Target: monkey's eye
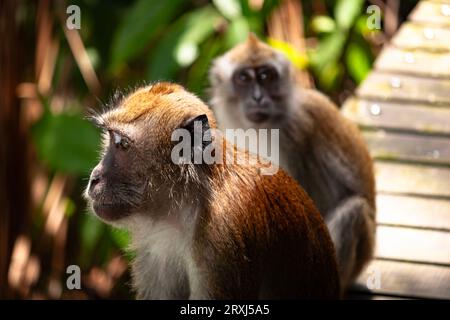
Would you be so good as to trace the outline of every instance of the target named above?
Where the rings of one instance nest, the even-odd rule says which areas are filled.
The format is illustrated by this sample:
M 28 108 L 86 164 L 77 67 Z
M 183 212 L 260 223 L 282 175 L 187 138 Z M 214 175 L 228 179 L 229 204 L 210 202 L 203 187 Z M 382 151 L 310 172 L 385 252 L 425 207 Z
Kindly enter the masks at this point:
M 236 73 L 235 78 L 235 82 L 241 85 L 249 84 L 252 80 L 252 78 L 250 74 L 246 71 L 243 70 Z
M 112 137 L 114 139 L 114 143 L 116 147 L 120 147 L 125 150 L 129 148 L 130 144 L 130 142 L 128 138 L 126 137 L 124 137 L 118 133 L 113 131 L 111 131 Z
M 265 82 L 266 81 L 270 81 L 276 79 L 277 75 L 276 71 L 275 71 L 270 68 L 264 68 L 260 70 L 257 75 L 259 81 Z

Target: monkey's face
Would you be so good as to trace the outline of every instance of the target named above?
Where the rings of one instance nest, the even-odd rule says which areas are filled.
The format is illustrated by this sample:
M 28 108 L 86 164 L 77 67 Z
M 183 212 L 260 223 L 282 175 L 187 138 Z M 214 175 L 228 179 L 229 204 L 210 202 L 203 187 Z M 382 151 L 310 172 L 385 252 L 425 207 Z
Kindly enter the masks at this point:
M 141 209 L 143 195 L 145 191 L 145 184 L 144 173 L 145 169 L 141 165 L 137 165 L 140 152 L 136 141 L 121 131 L 114 129 L 107 129 L 104 134 L 104 153 L 102 158 L 98 165 L 94 168 L 91 174 L 89 183 L 86 191 L 86 195 L 91 204 L 93 211 L 102 219 L 106 221 L 114 221 L 125 217 Z
M 288 58 L 282 53 L 262 42 L 253 34 L 249 34 L 247 41 L 239 44 L 215 60 L 210 70 L 211 92 L 212 96 L 211 103 L 213 108 L 223 125 L 234 127 L 240 126 L 244 128 L 254 127 L 263 128 L 278 128 L 282 120 L 286 117 L 293 99 L 292 94 L 295 85 L 293 67 Z
M 235 94 L 239 102 L 241 111 L 250 122 L 255 123 L 262 123 L 271 120 L 275 120 L 285 112 L 284 108 L 285 104 L 283 84 L 284 80 L 276 68 L 269 64 L 238 68 L 232 75 L 232 81 Z
M 104 144 L 102 158 L 98 165 L 93 169 L 85 195 L 95 213 L 104 221 L 120 223 L 122 219 L 135 214 L 150 213 L 154 219 L 162 207 L 170 204 L 167 197 L 189 189 L 186 185 L 187 178 L 182 174 L 189 174 L 193 170 L 186 170 L 172 159 L 172 150 L 176 142 L 171 139 L 173 134 L 177 129 L 193 130 L 193 123 L 199 119 L 206 122 L 201 125 L 209 125 L 209 118 L 214 127 L 215 122 L 210 111 L 206 105 L 193 95 L 188 93 L 180 86 L 168 83 L 160 83 L 140 88 L 118 103 L 110 110 L 92 119 L 98 127 L 102 128 L 104 132 Z M 193 132 L 189 131 L 192 137 Z

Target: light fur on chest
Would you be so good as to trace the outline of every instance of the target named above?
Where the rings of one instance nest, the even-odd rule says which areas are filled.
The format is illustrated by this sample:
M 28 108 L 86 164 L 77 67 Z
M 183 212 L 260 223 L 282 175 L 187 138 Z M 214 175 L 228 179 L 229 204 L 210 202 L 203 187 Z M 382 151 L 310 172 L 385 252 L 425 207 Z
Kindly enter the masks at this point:
M 201 277 L 193 257 L 193 228 L 178 219 L 179 214 L 156 222 L 145 216 L 137 217 L 129 227 L 132 234 L 132 248 L 137 254 L 132 266 L 133 280 L 133 285 L 137 292 L 137 299 L 183 299 L 204 297 L 205 295 L 201 289 Z M 182 214 L 195 215 L 190 208 L 183 210 Z M 191 216 L 194 221 L 195 216 Z

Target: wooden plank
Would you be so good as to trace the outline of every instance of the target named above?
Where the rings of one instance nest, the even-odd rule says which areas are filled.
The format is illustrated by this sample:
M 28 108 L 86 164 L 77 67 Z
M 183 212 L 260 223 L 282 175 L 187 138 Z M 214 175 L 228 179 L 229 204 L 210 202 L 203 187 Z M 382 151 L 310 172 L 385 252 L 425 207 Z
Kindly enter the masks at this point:
M 373 260 L 368 267 L 359 277 L 357 283 L 362 290 L 371 292 L 378 295 L 395 295 L 411 297 L 424 298 L 450 299 L 450 268 L 447 267 L 388 261 L 378 260 Z M 372 286 L 370 291 L 367 287 L 367 283 L 372 283 L 371 279 L 376 275 L 380 275 L 380 287 L 378 288 Z
M 424 78 L 407 75 L 398 75 L 379 72 L 376 71 L 369 74 L 367 78 L 357 90 L 359 97 L 381 99 L 385 100 L 392 99 L 398 99 L 402 100 L 446 105 L 450 104 L 450 80 Z
M 376 203 L 377 205 L 377 222 L 380 224 L 385 224 L 405 226 L 420 228 L 430 228 L 450 231 L 450 201 L 439 199 L 432 199 L 406 196 L 383 194 L 378 194 Z
M 409 17 L 410 20 L 417 22 L 424 23 L 432 25 L 440 25 L 448 27 L 450 26 L 450 4 L 446 2 L 438 1 L 421 1 L 415 8 Z
M 405 73 L 431 77 L 450 77 L 450 52 L 430 52 L 418 50 L 410 50 L 402 49 L 391 46 L 386 46 L 378 57 L 375 64 L 376 69 L 383 71 Z
M 419 24 L 411 22 L 407 22 L 402 24 L 398 33 L 393 37 L 392 42 L 393 45 L 404 49 L 423 49 L 434 52 L 446 52 L 450 51 L 450 28 L 442 28 L 423 24 Z
M 407 261 L 446 264 L 450 267 L 450 233 L 445 231 L 439 231 L 386 226 L 378 226 L 377 228 L 375 257 L 379 258 L 404 260 Z
M 450 165 L 450 138 L 446 137 L 438 137 L 410 134 L 390 132 L 382 130 L 376 131 L 364 131 L 363 135 L 369 147 L 371 153 L 374 158 L 379 159 L 404 160 L 434 164 L 446 164 Z
M 354 98 L 347 99 L 342 109 L 343 115 L 362 126 L 392 129 L 396 129 L 441 134 L 450 134 L 450 108 L 430 107 L 429 105 L 397 103 L 393 102 L 388 102 L 372 101 Z
M 442 167 L 434 167 L 400 163 L 388 162 L 382 162 L 378 161 L 375 164 L 377 191 L 388 193 L 395 193 L 413 195 L 421 195 L 441 197 L 450 197 L 450 168 Z

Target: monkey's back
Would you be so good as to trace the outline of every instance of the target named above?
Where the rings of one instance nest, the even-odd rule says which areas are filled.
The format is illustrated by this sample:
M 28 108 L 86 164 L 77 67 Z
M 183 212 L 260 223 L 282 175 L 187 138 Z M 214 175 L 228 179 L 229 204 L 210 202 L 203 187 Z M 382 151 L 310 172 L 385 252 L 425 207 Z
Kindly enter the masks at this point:
M 209 279 L 214 288 L 213 298 L 251 299 L 260 298 L 266 299 L 303 298 L 322 299 L 339 298 L 339 280 L 334 248 L 329 234 L 320 214 L 304 190 L 281 169 L 276 175 L 261 176 L 256 171 L 239 169 L 229 174 L 220 185 L 214 185 L 210 204 L 216 214 L 205 219 L 206 228 L 217 240 L 203 238 L 202 243 L 209 243 L 198 250 L 211 251 L 211 256 L 222 255 L 221 263 L 215 266 L 224 277 Z

